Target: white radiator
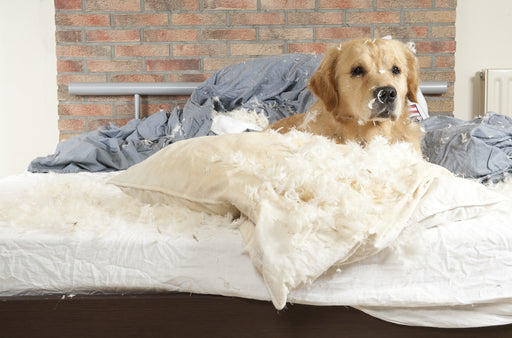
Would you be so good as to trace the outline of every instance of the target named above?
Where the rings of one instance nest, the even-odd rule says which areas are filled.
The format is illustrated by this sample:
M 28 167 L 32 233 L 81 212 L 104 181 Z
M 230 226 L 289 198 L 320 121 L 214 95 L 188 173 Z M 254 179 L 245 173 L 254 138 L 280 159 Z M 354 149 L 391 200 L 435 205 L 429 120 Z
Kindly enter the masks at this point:
M 484 69 L 485 91 L 485 112 L 494 112 L 512 117 L 512 69 Z

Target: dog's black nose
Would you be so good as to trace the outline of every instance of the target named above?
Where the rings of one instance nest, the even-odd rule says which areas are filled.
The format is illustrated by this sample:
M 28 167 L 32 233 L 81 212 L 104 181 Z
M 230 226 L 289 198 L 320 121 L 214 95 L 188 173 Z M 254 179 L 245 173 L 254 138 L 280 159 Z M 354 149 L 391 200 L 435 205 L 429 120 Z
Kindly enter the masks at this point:
M 397 92 L 395 88 L 387 86 L 385 87 L 380 87 L 376 89 L 375 89 L 373 94 L 375 99 L 376 99 L 381 103 L 386 104 L 390 104 L 394 102 L 397 96 Z

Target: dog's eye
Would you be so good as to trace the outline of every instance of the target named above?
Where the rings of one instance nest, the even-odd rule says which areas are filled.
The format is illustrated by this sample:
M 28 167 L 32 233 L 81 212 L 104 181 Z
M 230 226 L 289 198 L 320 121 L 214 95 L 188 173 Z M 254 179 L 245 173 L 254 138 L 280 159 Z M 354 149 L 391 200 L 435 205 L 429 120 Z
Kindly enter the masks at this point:
M 401 74 L 401 71 L 399 67 L 395 66 L 393 66 L 391 71 L 393 71 L 391 72 L 395 75 L 397 75 Z
M 355 66 L 357 67 L 352 68 L 351 72 L 351 76 L 355 77 L 364 75 L 365 73 L 365 69 L 360 66 Z

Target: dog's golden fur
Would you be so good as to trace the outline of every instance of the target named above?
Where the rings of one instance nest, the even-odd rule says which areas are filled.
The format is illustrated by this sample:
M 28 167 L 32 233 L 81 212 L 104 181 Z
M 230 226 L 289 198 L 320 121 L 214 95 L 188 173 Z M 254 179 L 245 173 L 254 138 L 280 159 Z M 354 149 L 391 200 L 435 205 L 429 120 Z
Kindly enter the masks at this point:
M 418 89 L 419 71 L 418 62 L 410 47 L 396 40 L 378 39 L 364 40 L 366 39 L 347 41 L 340 46 L 330 48 L 326 53 L 319 67 L 310 79 L 309 88 L 319 99 L 306 113 L 294 115 L 272 124 L 269 128 L 285 133 L 294 128 L 331 138 L 340 143 L 355 141 L 364 144 L 377 135 L 382 135 L 393 141 L 410 141 L 419 152 L 421 133 L 419 126 L 415 122 L 410 122 L 407 99 L 416 103 L 416 93 Z

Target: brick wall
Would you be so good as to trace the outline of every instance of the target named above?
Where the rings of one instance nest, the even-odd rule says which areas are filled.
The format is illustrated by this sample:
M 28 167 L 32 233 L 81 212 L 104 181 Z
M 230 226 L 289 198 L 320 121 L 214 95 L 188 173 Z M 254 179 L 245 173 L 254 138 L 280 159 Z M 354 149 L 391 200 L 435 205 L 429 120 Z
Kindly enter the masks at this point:
M 327 47 L 346 39 L 365 37 L 379 37 L 391 35 L 395 38 L 416 41 L 422 81 L 444 80 L 449 82 L 448 94 L 427 99 L 432 114 L 452 114 L 455 54 L 455 12 L 457 0 L 181 0 L 55 0 L 56 42 L 59 100 L 58 110 L 61 139 L 94 129 L 111 121 L 121 125 L 133 117 L 133 97 L 81 97 L 68 94 L 68 82 L 201 82 L 217 70 L 227 65 L 258 57 L 294 52 L 323 53 Z M 171 109 L 186 102 L 187 97 L 154 97 L 142 97 L 141 115 L 146 116 L 162 109 Z

